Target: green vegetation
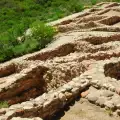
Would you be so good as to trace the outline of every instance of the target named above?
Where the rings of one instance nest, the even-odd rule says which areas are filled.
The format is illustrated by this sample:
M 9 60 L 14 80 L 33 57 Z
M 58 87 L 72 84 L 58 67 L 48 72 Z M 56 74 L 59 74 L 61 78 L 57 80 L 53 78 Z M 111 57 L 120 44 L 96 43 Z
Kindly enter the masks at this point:
M 50 43 L 53 38 L 53 37 L 55 33 L 55 29 L 50 26 L 45 25 L 44 23 L 38 22 L 38 23 L 33 25 L 33 27 L 31 27 L 32 32 L 30 36 L 25 36 L 24 40 L 25 41 L 20 44 L 16 46 L 11 50 L 13 50 L 14 56 L 18 56 L 28 53 L 44 48 L 48 43 Z
M 0 102 L 0 109 L 3 108 L 8 108 L 9 105 L 8 104 L 6 101 L 2 101 L 4 102 Z
M 97 2 L 97 0 L 91 0 L 92 5 L 95 5 Z
M 76 12 L 82 11 L 85 7 L 83 6 L 90 6 L 96 4 L 96 3 L 102 1 L 100 0 L 0 0 L 0 49 L 1 47 L 0 54 L 0 62 L 3 62 L 12 59 L 12 58 L 20 56 L 30 52 L 33 52 L 40 49 L 45 47 L 45 45 L 49 43 L 53 37 L 55 30 L 52 28 L 44 25 L 42 22 L 46 23 L 63 17 L 72 14 Z M 17 39 L 18 37 L 23 35 L 25 31 L 26 30 L 31 27 L 32 27 L 33 31 L 34 31 L 32 36 L 30 37 L 25 37 L 23 42 L 19 42 Z M 39 25 L 39 21 L 40 22 L 40 26 L 35 24 L 38 23 Z M 120 0 L 113 0 L 119 2 Z M 101 0 L 104 1 L 106 0 Z
M 53 37 L 55 33 L 55 29 L 53 27 L 45 25 L 45 24 L 41 22 L 38 22 L 33 24 L 32 23 L 31 28 L 32 32 L 31 35 L 27 36 L 24 36 L 24 40 L 23 42 L 21 41 L 16 40 L 18 39 L 14 39 L 14 41 L 4 40 L 4 44 L 1 40 L 1 46 L 0 57 L 0 61 L 2 61 L 2 62 L 10 59 L 14 57 L 17 57 L 28 53 L 33 52 L 40 49 L 44 48 L 48 43 L 50 43 L 53 38 Z
M 113 116 L 113 110 L 109 108 L 104 111 L 110 116 Z

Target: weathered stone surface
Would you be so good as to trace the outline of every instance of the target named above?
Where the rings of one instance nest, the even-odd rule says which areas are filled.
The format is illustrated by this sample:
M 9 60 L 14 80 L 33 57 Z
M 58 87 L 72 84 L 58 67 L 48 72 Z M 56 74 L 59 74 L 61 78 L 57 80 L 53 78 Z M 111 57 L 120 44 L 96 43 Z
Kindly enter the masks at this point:
M 105 99 L 104 97 L 102 97 L 98 98 L 98 100 L 96 101 L 96 105 L 97 104 L 102 107 L 104 107 Z
M 120 109 L 120 103 L 116 105 L 117 109 Z
M 84 11 L 64 18 L 54 22 L 48 24 L 58 28 L 59 32 L 60 33 L 55 36 L 55 40 L 43 50 L 17 58 L 5 63 L 0 64 L 0 101 L 7 101 L 11 106 L 8 108 L 0 110 L 0 120 L 19 119 L 27 118 L 32 120 L 50 117 L 78 96 L 83 97 L 87 99 L 91 102 L 105 108 L 115 110 L 119 116 L 120 103 L 119 105 L 120 97 L 120 89 L 119 91 L 120 83 L 120 43 L 120 4 L 116 3 L 103 3 L 91 9 L 85 10 Z M 42 118 L 33 118 L 37 116 Z
M 116 93 L 120 95 L 120 89 L 118 87 L 116 90 Z
M 114 110 L 115 107 L 113 102 L 111 101 L 107 101 L 103 104 L 107 107 L 105 108 L 109 108 L 110 110 Z
M 91 94 L 91 93 L 87 95 L 87 98 L 90 102 L 95 103 L 98 99 L 98 97 L 94 95 L 94 93 Z
M 120 116 L 120 110 L 118 110 L 116 111 L 119 116 Z
M 113 96 L 113 93 L 111 91 L 105 90 L 102 92 L 102 96 L 109 97 Z
M 6 112 L 6 108 L 2 108 L 1 110 L 0 108 L 0 115 L 7 113 Z
M 115 92 L 115 87 L 114 86 L 110 86 L 109 89 L 110 91 Z
M 67 99 L 73 98 L 72 97 L 72 93 L 68 92 L 65 92 L 65 95 Z
M 66 101 L 67 100 L 66 96 L 62 93 L 59 94 L 59 99 L 62 101 Z
M 66 89 L 66 91 L 71 91 L 72 89 L 73 88 L 69 85 L 67 84 L 62 87 Z
M 25 118 L 15 117 L 10 120 L 42 120 L 41 118 L 35 117 L 37 118 L 33 118 L 29 119 L 31 118 Z
M 79 94 L 80 90 L 79 88 L 73 88 L 71 91 L 72 93 L 75 97 Z

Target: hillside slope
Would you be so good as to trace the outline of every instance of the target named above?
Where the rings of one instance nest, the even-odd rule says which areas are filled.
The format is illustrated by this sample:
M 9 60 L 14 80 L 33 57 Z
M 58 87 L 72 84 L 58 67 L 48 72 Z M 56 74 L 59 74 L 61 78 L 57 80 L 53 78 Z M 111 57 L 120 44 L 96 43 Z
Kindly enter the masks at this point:
M 8 108 L 0 109 L 0 119 L 10 120 L 27 119 L 39 120 L 43 119 L 46 120 L 52 119 L 54 120 L 53 116 L 62 109 L 62 110 L 73 101 L 78 97 L 84 97 L 88 101 L 93 104 L 103 108 L 111 115 L 114 115 L 112 119 L 116 120 L 119 119 L 120 113 L 120 59 L 120 4 L 115 2 L 103 2 L 94 6 L 93 8 L 84 10 L 84 11 L 59 20 L 54 22 L 48 23 L 58 28 L 59 32 L 56 36 L 54 41 L 47 47 L 37 52 L 20 57 L 12 60 L 0 65 L 0 97 L 1 105 L 7 104 Z M 98 110 L 94 106 L 94 111 Z M 86 120 L 90 118 L 86 116 Z M 93 120 L 97 120 L 97 116 L 96 118 Z
M 100 0 L 53 0 L 1 0 L 0 3 L 0 49 L 1 47 L 0 56 L 0 62 L 4 62 L 16 57 L 18 57 L 28 53 L 32 53 L 33 52 L 41 49 L 45 47 L 46 43 L 47 44 L 51 41 L 45 43 L 45 45 L 42 43 L 40 42 L 42 41 L 41 39 L 38 43 L 38 40 L 33 40 L 36 38 L 29 38 L 23 37 L 25 33 L 26 29 L 39 25 L 41 21 L 45 23 L 48 22 L 70 15 L 74 13 L 79 12 L 86 8 L 90 8 L 90 7 L 98 2 L 102 1 Z M 42 34 L 45 34 L 43 33 L 48 31 L 43 31 Z M 48 34 L 49 36 L 49 32 L 47 35 L 47 36 L 49 40 Z M 104 1 L 110 1 L 108 0 L 101 0 Z M 38 28 L 43 30 L 45 30 L 42 28 Z M 20 36 L 22 36 L 22 41 L 20 37 Z M 25 38 L 25 42 L 23 42 L 24 40 Z M 115 0 L 118 1 L 120 0 Z M 42 44 L 42 48 L 41 46 Z

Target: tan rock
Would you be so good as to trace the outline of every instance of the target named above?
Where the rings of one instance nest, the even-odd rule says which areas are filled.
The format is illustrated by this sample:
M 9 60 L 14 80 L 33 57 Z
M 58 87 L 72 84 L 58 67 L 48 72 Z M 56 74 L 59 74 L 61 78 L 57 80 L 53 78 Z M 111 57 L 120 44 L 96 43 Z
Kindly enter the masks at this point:
M 84 98 L 89 94 L 89 91 L 84 91 L 86 92 L 83 92 L 79 95 Z

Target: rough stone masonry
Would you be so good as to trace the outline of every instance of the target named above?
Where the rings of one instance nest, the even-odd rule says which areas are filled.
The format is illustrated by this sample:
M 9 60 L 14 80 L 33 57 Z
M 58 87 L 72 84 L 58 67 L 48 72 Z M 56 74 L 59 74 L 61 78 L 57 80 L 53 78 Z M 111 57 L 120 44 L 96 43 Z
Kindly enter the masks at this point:
M 94 6 L 93 8 L 84 10 L 83 12 L 77 13 L 59 20 L 47 24 L 49 25 L 56 26 L 59 32 L 55 37 L 55 40 L 44 49 L 40 51 L 17 58 L 2 64 L 0 64 L 0 101 L 7 101 L 10 106 L 8 108 L 4 108 L 0 109 L 0 120 L 39 120 L 51 118 L 56 112 L 58 112 L 78 96 L 84 97 L 90 102 L 96 105 L 112 111 L 114 113 L 119 116 L 120 114 L 120 4 L 113 2 L 109 3 L 105 1 Z M 88 89 L 87 94 L 83 94 L 86 88 Z

